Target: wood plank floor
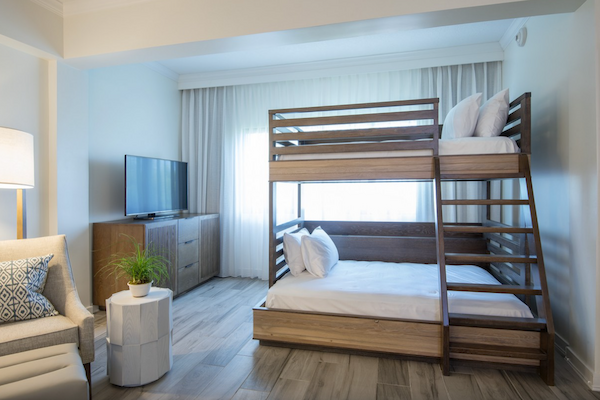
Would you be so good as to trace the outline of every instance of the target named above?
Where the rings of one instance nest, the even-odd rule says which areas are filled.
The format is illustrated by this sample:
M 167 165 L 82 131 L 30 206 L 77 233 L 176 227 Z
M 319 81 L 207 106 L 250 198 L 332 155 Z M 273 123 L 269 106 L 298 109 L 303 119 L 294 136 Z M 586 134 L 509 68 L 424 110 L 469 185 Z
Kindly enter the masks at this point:
M 437 364 L 422 362 L 263 346 L 252 340 L 252 308 L 266 295 L 267 283 L 259 280 L 236 278 L 214 278 L 197 289 L 174 300 L 173 307 L 174 334 L 173 339 L 173 369 L 157 381 L 138 388 L 122 388 L 110 384 L 106 375 L 106 318 L 104 312 L 95 313 L 96 358 L 92 365 L 93 400 L 219 399 L 250 400 L 354 399 L 358 400 L 405 399 L 411 400 L 432 399 L 458 400 L 481 399 L 599 400 L 600 394 L 591 392 L 561 357 L 557 355 L 556 387 L 547 387 L 537 375 L 490 369 L 475 369 L 464 367 L 454 367 L 451 376 L 442 376 Z

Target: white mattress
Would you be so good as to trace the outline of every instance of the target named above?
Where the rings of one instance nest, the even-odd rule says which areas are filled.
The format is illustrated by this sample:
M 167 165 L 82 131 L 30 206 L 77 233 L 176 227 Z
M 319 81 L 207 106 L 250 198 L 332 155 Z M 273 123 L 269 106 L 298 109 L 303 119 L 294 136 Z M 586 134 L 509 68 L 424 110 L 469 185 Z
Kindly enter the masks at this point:
M 316 278 L 305 271 L 297 277 L 288 274 L 269 289 L 265 306 L 271 308 L 321 312 L 418 320 L 440 321 L 438 266 L 433 264 L 396 263 L 345 260 L 337 263 L 326 278 Z M 529 308 L 515 296 L 510 294 L 461 292 L 448 292 L 449 312 L 456 313 L 514 317 L 532 317 Z M 447 282 L 466 283 L 500 284 L 491 274 L 479 267 L 448 265 L 447 270 Z
M 499 154 L 518 153 L 521 151 L 515 141 L 510 138 L 502 136 L 496 137 L 469 137 L 447 140 L 439 139 L 439 155 L 464 155 L 487 154 Z M 362 158 L 408 157 L 432 155 L 432 150 L 426 149 L 422 150 L 406 150 L 384 151 L 358 152 L 330 153 L 298 154 L 283 155 L 278 159 L 283 160 L 331 159 Z

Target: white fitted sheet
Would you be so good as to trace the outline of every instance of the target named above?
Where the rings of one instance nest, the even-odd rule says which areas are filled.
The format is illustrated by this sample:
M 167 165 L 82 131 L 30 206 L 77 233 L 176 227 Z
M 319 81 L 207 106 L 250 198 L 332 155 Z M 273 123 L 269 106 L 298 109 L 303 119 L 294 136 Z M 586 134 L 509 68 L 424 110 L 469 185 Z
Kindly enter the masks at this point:
M 496 137 L 469 137 L 447 140 L 439 139 L 439 155 L 464 155 L 487 154 L 502 154 L 519 153 L 520 149 L 514 140 L 510 138 L 502 136 Z M 298 154 L 283 155 L 278 159 L 285 160 L 335 159 L 360 158 L 410 157 L 419 156 L 428 156 L 432 155 L 432 150 L 426 149 L 422 150 L 406 150 L 384 151 L 358 152 L 330 153 Z
M 434 264 L 418 264 L 343 260 L 338 262 L 325 278 L 316 278 L 306 271 L 295 277 L 288 274 L 269 289 L 265 307 L 272 308 L 405 319 L 435 321 L 440 321 L 438 266 Z M 515 296 L 510 294 L 460 292 L 451 291 L 448 295 L 450 312 L 457 313 L 513 317 L 532 317 L 529 308 Z M 466 283 L 500 284 L 491 274 L 477 266 L 464 266 L 448 265 L 447 270 L 447 282 Z

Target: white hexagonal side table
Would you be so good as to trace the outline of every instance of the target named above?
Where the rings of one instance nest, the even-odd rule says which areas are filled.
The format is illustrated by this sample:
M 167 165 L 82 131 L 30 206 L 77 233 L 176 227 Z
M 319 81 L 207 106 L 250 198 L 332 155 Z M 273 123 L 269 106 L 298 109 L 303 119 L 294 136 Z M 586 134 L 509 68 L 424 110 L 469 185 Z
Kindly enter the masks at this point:
M 172 290 L 163 288 L 152 288 L 148 296 L 136 298 L 128 290 L 115 293 L 106 302 L 107 332 L 107 373 L 112 384 L 123 386 L 140 386 L 156 380 L 170 370 L 172 366 Z

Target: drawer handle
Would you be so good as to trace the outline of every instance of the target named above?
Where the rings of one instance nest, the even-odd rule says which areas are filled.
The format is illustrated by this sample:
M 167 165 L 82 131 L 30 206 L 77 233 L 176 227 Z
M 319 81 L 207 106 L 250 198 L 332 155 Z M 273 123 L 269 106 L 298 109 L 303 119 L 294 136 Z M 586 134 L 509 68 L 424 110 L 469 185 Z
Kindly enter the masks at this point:
M 184 269 L 186 269 L 194 265 L 194 263 L 192 263 L 190 264 L 185 266 Z
M 186 244 L 186 245 L 191 243 L 195 240 L 190 240 L 183 243 Z

